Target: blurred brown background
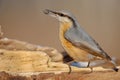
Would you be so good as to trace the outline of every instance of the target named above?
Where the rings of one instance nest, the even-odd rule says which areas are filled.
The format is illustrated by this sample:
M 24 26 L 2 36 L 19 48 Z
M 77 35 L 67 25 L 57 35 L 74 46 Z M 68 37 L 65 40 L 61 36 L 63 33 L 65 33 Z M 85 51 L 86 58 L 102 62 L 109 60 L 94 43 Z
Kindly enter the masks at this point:
M 120 0 L 0 0 L 0 24 L 2 27 L 5 34 L 4 35 L 10 38 L 12 38 L 25 41 L 32 43 L 37 44 L 44 46 L 48 46 L 53 47 L 59 50 L 59 51 L 63 51 L 63 50 L 59 41 L 58 34 L 59 25 L 57 20 L 48 16 L 44 15 L 42 11 L 47 8 L 47 9 L 58 10 L 67 10 L 72 12 L 76 17 L 79 22 L 88 33 L 90 33 L 93 38 L 95 38 L 105 50 L 107 52 L 112 56 L 117 56 L 115 57 L 120 58 L 120 33 Z

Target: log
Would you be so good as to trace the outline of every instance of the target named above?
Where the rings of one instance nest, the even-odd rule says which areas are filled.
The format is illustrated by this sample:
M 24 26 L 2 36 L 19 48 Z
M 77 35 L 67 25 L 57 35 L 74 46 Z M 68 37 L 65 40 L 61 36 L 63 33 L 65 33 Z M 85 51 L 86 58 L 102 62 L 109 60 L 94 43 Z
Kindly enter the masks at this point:
M 69 74 L 69 68 L 67 64 L 60 62 L 55 62 L 51 61 L 49 56 L 44 52 L 40 51 L 25 51 L 19 50 L 21 51 L 16 51 L 0 49 L 0 80 L 95 80 L 119 80 L 120 78 L 120 72 L 115 72 L 110 69 L 105 69 L 101 67 L 95 67 L 93 72 L 88 68 L 80 68 L 72 67 L 72 73 Z
M 23 73 L 19 74 L 21 73 L 17 74 L 19 73 L 13 73 L 15 74 L 11 73 L 13 74 L 5 72 L 0 72 L 0 80 L 120 80 L 120 72 L 106 71 L 95 71 L 91 73 L 87 72 L 82 73 L 84 72 L 73 72 L 70 74 L 69 74 L 66 72 L 62 72 L 58 74 L 52 73 L 53 72 L 49 73 L 41 73 L 35 72 L 27 73 Z

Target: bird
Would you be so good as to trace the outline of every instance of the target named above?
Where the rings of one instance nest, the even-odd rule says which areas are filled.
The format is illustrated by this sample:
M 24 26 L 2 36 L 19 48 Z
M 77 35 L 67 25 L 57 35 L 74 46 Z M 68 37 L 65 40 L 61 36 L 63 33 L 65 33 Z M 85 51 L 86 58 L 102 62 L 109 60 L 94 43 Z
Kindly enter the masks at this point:
M 88 61 L 88 63 L 87 67 L 89 67 L 91 61 L 98 60 L 104 60 L 111 64 L 112 65 L 112 69 L 117 72 L 118 72 L 118 68 L 116 66 L 115 60 L 114 62 L 111 57 L 105 52 L 95 40 L 83 29 L 74 16 L 71 12 L 63 10 L 61 11 L 56 11 L 48 9 L 45 9 L 43 12 L 47 15 L 51 16 L 55 18 L 59 21 L 60 25 L 59 30 L 59 38 L 62 45 L 65 50 L 70 57 L 76 62 L 73 63 L 81 61 L 85 62 L 83 61 Z M 70 69 L 71 71 L 71 68 Z

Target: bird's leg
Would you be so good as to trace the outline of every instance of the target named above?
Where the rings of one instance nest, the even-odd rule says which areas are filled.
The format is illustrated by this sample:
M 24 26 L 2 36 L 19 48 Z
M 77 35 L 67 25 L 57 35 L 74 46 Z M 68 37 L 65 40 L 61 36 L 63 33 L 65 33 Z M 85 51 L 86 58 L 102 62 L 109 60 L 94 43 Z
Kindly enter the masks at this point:
M 90 67 L 90 70 L 91 68 L 91 72 L 93 72 L 93 67 L 91 67 L 90 66 L 90 61 L 89 59 L 87 67 Z
M 72 67 L 71 69 L 70 63 L 74 62 L 75 61 L 70 61 L 68 64 L 69 71 L 68 73 L 69 75 L 72 71 Z
M 91 66 L 90 65 L 90 61 L 89 59 L 87 67 Z
M 71 66 L 69 65 L 68 64 L 69 70 L 68 74 L 71 74 L 72 70 Z

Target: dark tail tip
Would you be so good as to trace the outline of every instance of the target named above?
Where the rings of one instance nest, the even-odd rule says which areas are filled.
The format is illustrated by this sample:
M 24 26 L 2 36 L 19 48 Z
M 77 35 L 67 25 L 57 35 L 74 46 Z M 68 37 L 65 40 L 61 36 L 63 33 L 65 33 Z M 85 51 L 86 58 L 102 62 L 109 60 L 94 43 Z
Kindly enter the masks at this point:
M 113 68 L 114 71 L 118 72 L 119 69 L 117 68 Z

